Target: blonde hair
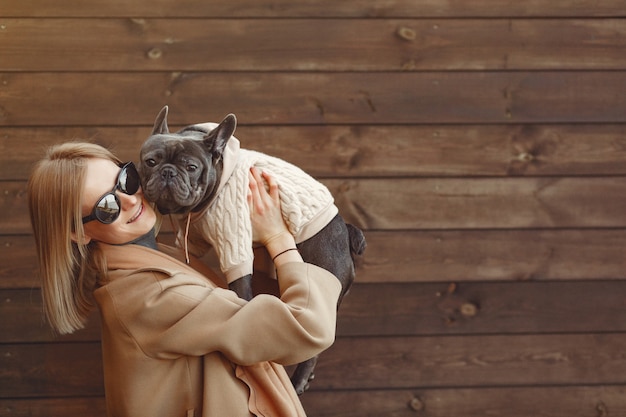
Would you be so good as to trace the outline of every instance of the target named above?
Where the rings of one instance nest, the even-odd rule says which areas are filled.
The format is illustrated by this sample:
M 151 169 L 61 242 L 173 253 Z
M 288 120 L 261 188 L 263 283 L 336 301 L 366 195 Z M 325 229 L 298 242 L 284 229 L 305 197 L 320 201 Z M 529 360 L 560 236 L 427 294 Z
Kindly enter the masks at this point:
M 96 279 L 99 272 L 103 272 L 105 263 L 96 246 L 92 244 L 82 244 L 85 236 L 82 222 L 81 205 L 87 167 L 87 159 L 96 158 L 108 159 L 119 165 L 121 161 L 105 148 L 96 144 L 81 142 L 70 142 L 51 147 L 43 159 L 36 164 L 28 182 L 28 198 L 31 223 L 36 243 L 36 247 L 41 277 L 41 285 L 45 315 L 52 328 L 62 334 L 72 333 L 79 329 L 84 328 L 87 317 L 94 307 L 93 291 L 96 285 Z

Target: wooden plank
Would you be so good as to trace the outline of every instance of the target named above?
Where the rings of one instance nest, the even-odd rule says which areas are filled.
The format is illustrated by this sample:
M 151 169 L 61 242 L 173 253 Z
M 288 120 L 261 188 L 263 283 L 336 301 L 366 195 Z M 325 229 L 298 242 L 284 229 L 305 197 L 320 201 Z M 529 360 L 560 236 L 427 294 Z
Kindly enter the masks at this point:
M 227 18 L 234 17 L 370 17 L 374 18 L 393 17 L 488 17 L 528 16 L 532 17 L 607 16 L 612 17 L 623 16 L 626 4 L 623 0 L 579 0 L 575 2 L 568 0 L 511 2 L 507 0 L 481 0 L 469 2 L 462 0 L 425 0 L 417 2 L 410 0 L 389 0 L 382 2 L 374 2 L 362 0 L 354 0 L 338 2 L 331 0 L 306 0 L 295 2 L 287 0 L 274 0 L 269 4 L 252 0 L 218 0 L 209 2 L 198 0 L 189 0 L 173 2 L 166 0 L 154 0 L 149 3 L 143 2 L 130 2 L 122 0 L 93 0 L 85 1 L 75 0 L 53 3 L 43 0 L 23 0 L 16 2 L 3 2 L 0 6 L 0 16 L 13 17 L 57 16 L 66 17 L 89 17 L 93 16 L 108 17 L 215 17 Z
M 0 399 L 0 416 L 5 417 L 54 417 L 58 416 L 69 417 L 79 417 L 87 415 L 91 417 L 106 417 L 106 411 L 105 400 L 103 396 L 93 397 L 47 398 L 43 399 L 39 398 L 19 399 Z
M 448 21 L 379 19 L 123 19 L 23 19 L 4 19 L 0 48 L 5 58 L 0 63 L 0 70 L 7 71 L 323 71 L 509 70 L 626 69 L 626 58 L 620 51 L 626 47 L 626 19 L 465 19 Z M 189 59 L 190 56 L 206 56 L 210 59 Z
M 342 216 L 348 221 L 365 230 L 465 229 L 558 228 L 601 228 L 606 227 L 621 228 L 626 226 L 626 218 L 623 214 L 626 207 L 626 177 L 534 177 L 536 178 L 418 179 L 405 178 L 395 179 L 323 180 L 333 194 Z M 30 228 L 26 198 L 26 183 L 8 181 L 1 183 L 0 208 L 4 214 L 0 221 L 0 229 L 3 234 L 29 234 Z
M 477 125 L 347 126 L 262 126 L 240 125 L 235 133 L 245 147 L 273 155 L 293 163 L 318 178 L 346 177 L 457 176 L 504 176 L 508 175 L 541 176 L 626 175 L 626 125 Z M 59 127 L 55 128 L 33 127 L 0 127 L 0 180 L 26 180 L 33 164 L 43 156 L 45 149 L 52 144 L 73 140 L 86 140 L 98 143 L 110 148 L 124 160 L 137 160 L 139 148 L 150 132 L 151 126 L 136 127 Z M 205 121 L 201 120 L 187 120 L 188 124 Z M 170 126 L 174 130 L 182 126 Z
M 37 264 L 35 244 L 34 238 L 30 235 L 0 235 L 0 288 L 33 288 L 33 290 L 39 287 L 39 278 L 37 270 Z
M 54 333 L 44 319 L 41 295 L 39 289 L 26 289 L 22 290 L 0 290 L 0 313 L 0 330 L 2 334 L 0 338 L 0 343 L 21 343 L 60 342 L 64 343 L 75 342 L 92 342 L 100 340 L 100 321 L 98 312 L 92 313 L 88 319 L 86 328 L 70 335 L 59 335 Z
M 418 284 L 385 284 L 367 285 L 356 284 L 349 295 L 345 297 L 338 316 L 338 334 L 342 336 L 388 336 L 438 334 L 489 334 L 617 332 L 626 331 L 626 324 L 619 323 L 626 319 L 623 294 L 626 290 L 626 281 L 593 281 L 580 282 L 541 282 Z
M 35 244 L 34 239 L 32 235 L 4 235 L 0 234 L 0 289 L 24 289 L 37 293 L 40 286 Z M 163 231 L 159 236 L 159 241 L 169 245 L 174 245 L 174 237 L 171 232 Z
M 367 231 L 366 236 L 368 246 L 364 256 L 358 260 L 357 279 L 359 283 L 463 282 L 486 281 L 605 280 L 626 279 L 626 259 L 623 255 L 623 249 L 626 245 L 626 230 L 589 229 L 585 230 L 519 230 L 397 231 L 389 232 Z M 0 235 L 0 289 L 32 289 L 39 288 L 34 242 L 30 235 Z M 174 244 L 170 234 L 162 233 L 159 239 L 165 243 Z
M 108 148 L 123 160 L 137 160 L 141 143 L 147 138 L 151 131 L 152 123 L 150 126 L 122 128 L 94 127 L 83 127 L 79 128 L 65 127 L 41 127 L 37 128 L 27 127 L 14 128 L 10 127 L 0 127 L 0 136 L 0 180 L 27 180 L 34 164 L 44 156 L 47 149 L 54 144 L 75 141 L 84 141 L 97 143 Z
M 412 417 L 416 415 L 427 417 L 447 417 L 451 416 L 468 417 L 500 416 L 515 417 L 572 417 L 626 415 L 626 388 L 622 385 L 618 386 L 547 387 L 501 388 L 487 388 L 471 389 L 463 388 L 441 389 L 344 391 L 310 391 L 304 394 L 301 399 L 310 417 Z
M 1 346 L 2 352 L 0 359 L 0 395 L 4 398 L 73 396 L 77 397 L 102 395 L 103 389 L 102 360 L 100 342 L 93 343 L 66 343 L 23 345 L 17 344 L 5 344 Z
M 623 346 L 626 340 L 626 334 L 605 334 L 571 335 L 478 336 L 350 338 L 341 338 L 320 357 L 312 390 L 367 390 L 398 389 L 469 388 L 502 386 L 517 387 L 556 385 L 568 385 L 575 381 L 577 385 L 622 384 L 626 365 L 623 355 Z M 77 397 L 102 395 L 102 373 L 100 343 L 55 343 L 51 344 L 4 344 L 0 358 L 0 391 L 3 398 L 56 397 L 70 396 Z
M 606 177 L 602 178 L 520 178 L 498 179 L 410 179 L 380 180 L 324 181 L 329 187 L 344 218 L 366 230 L 433 229 L 536 228 L 569 227 L 623 227 L 626 223 L 623 214 L 626 204 L 626 199 L 618 195 L 626 191 L 626 177 Z
M 357 280 L 363 283 L 396 282 L 450 282 L 551 280 L 625 279 L 626 261 L 622 255 L 626 242 L 626 229 L 601 230 L 481 230 L 366 232 L 368 247 L 359 265 Z
M 540 416 L 545 417 L 583 417 L 591 415 L 601 415 L 603 410 L 616 415 L 626 414 L 626 386 L 615 386 L 547 387 L 455 389 L 385 390 L 349 391 L 309 391 L 300 397 L 309 416 L 314 417 L 411 417 L 417 414 L 426 417 L 448 417 L 452 415 L 466 417 L 482 417 L 486 415 L 498 415 L 510 417 Z M 21 399 L 0 399 L 0 416 L 23 417 L 47 417 L 61 415 L 65 417 L 105 416 L 104 397 L 99 397 L 87 398 Z
M 179 72 L 95 73 L 0 73 L 0 126 L 151 125 L 157 112 L 164 103 L 171 106 L 170 124 L 185 124 L 190 120 L 221 119 L 227 112 L 235 112 L 243 124 L 411 124 L 468 123 L 475 124 L 498 123 L 619 123 L 626 121 L 626 96 L 617 92 L 626 90 L 626 71 L 552 72 L 501 72 L 444 72 L 409 73 L 403 72 L 344 73 L 183 73 Z
M 549 333 L 622 332 L 626 331 L 626 314 L 623 297 L 626 290 L 626 281 L 604 281 L 595 280 L 582 282 L 566 281 L 557 282 L 491 283 L 365 284 L 355 284 L 339 310 L 338 336 L 397 336 Z M 73 335 L 55 338 L 42 320 L 41 301 L 38 292 L 27 290 L 0 290 L 0 343 L 31 343 L 53 341 L 96 341 L 100 339 L 98 315 L 94 313 L 90 319 L 87 328 Z
M 622 384 L 626 365 L 623 353 L 626 334 L 598 334 L 576 335 L 561 334 L 555 335 L 474 336 L 428 337 L 339 338 L 328 351 L 321 355 L 316 370 L 315 389 L 343 390 L 350 389 L 409 389 L 455 387 L 536 386 L 567 384 L 590 385 L 601 384 L 605 385 Z

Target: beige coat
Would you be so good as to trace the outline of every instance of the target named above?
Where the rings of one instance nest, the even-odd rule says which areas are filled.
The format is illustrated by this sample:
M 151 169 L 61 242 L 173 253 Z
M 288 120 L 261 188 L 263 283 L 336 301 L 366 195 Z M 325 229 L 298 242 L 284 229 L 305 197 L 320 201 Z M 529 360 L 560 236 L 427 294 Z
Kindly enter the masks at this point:
M 291 263 L 282 266 L 277 272 L 282 298 L 269 295 L 259 295 L 249 302 L 239 299 L 235 293 L 219 287 L 189 266 L 161 252 L 137 245 L 114 246 L 99 244 L 106 256 L 110 274 L 95 295 L 101 314 L 104 373 L 108 415 L 116 417 L 172 417 L 305 416 L 301 404 L 282 366 L 297 363 L 314 356 L 330 346 L 335 341 L 336 305 L 340 289 L 339 281 L 330 273 L 311 264 Z

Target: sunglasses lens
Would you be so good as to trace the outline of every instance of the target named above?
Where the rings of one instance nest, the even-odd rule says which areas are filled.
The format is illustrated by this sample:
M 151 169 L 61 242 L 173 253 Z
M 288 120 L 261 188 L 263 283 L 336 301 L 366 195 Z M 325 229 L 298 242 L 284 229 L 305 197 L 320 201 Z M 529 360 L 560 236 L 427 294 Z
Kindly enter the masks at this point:
M 102 197 L 95 207 L 95 213 L 96 217 L 100 222 L 105 224 L 109 224 L 115 221 L 118 217 L 120 213 L 120 202 L 115 194 L 109 193 Z
M 120 174 L 119 179 L 119 189 L 126 194 L 131 195 L 135 194 L 138 190 L 140 186 L 140 182 L 139 175 L 133 163 L 128 163 L 123 169 Z

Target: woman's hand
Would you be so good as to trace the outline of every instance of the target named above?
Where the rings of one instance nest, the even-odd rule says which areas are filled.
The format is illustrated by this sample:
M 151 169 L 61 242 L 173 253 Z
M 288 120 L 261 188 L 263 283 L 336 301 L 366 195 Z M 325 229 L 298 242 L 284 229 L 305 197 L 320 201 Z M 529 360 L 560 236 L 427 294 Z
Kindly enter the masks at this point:
M 249 185 L 250 191 L 248 195 L 248 203 L 250 210 L 251 221 L 255 240 L 265 244 L 280 233 L 289 232 L 283 219 L 280 207 L 280 200 L 278 186 L 274 178 L 265 172 L 261 172 L 258 168 L 252 167 L 250 171 L 250 178 Z M 269 193 L 265 186 L 266 181 L 269 188 Z
M 250 213 L 254 239 L 262 243 L 266 248 L 275 262 L 276 266 L 287 261 L 303 261 L 296 249 L 295 240 L 289 231 L 282 217 L 281 206 L 278 185 L 273 177 L 266 173 L 253 166 L 250 171 L 250 192 L 247 197 Z M 264 187 L 266 182 L 270 191 Z

